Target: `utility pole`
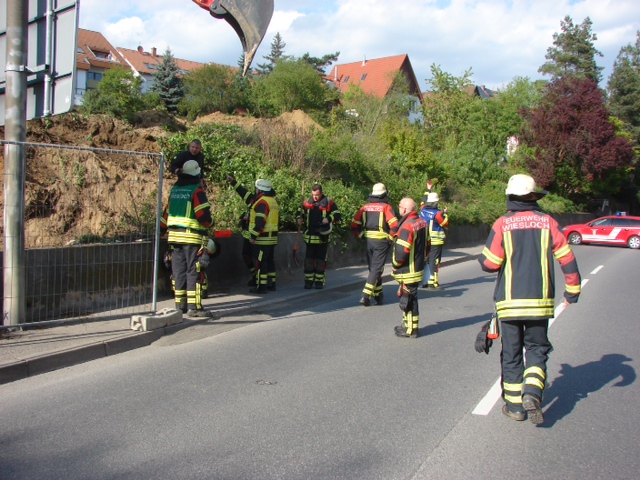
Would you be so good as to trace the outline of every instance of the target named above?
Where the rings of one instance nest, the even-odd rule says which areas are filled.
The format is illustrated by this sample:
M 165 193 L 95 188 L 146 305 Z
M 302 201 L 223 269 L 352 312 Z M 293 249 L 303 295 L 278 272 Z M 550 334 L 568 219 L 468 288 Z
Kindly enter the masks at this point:
M 2 321 L 4 325 L 16 326 L 25 321 L 25 247 L 24 224 L 25 205 L 24 196 L 26 165 L 25 147 L 26 133 L 27 76 L 28 9 L 29 2 L 22 0 L 7 0 L 6 69 L 5 112 L 5 141 L 22 143 L 5 143 L 4 150 L 5 165 L 4 170 L 4 226 L 3 293 L 4 297 Z

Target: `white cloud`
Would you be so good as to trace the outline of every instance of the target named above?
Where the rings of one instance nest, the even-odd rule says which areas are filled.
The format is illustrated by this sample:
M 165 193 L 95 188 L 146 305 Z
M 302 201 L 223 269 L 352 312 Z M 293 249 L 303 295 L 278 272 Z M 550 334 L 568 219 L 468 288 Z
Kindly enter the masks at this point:
M 407 53 L 410 58 L 421 87 L 426 89 L 425 79 L 430 76 L 430 65 L 435 63 L 456 76 L 469 68 L 473 69 L 475 82 L 494 88 L 501 87 L 517 76 L 541 78 L 537 70 L 545 61 L 546 49 L 552 45 L 554 32 L 560 32 L 560 22 L 568 14 L 577 25 L 589 16 L 598 39 L 595 45 L 605 56 L 597 59 L 599 65 L 605 67 L 604 78 L 609 78 L 614 59 L 622 46 L 635 42 L 636 31 L 640 29 L 640 19 L 635 0 L 535 0 L 372 0 L 275 0 L 275 11 L 271 24 L 254 62 L 259 64 L 269 52 L 272 39 L 278 31 L 286 45 L 285 54 L 300 56 L 307 52 L 314 56 L 340 51 L 340 63 Z M 152 3 L 115 0 L 82 0 L 79 23 L 82 27 L 102 32 L 115 46 L 132 48 L 142 45 L 148 50 L 154 45 L 161 53 L 168 45 L 175 56 L 191 60 L 236 65 L 243 50 L 233 30 L 226 22 L 215 19 L 190 0 L 158 0 Z

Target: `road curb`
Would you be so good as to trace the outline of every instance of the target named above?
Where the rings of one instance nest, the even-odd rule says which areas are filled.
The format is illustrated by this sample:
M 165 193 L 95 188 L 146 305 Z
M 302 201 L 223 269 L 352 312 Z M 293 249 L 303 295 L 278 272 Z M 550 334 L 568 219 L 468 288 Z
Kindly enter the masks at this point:
M 150 345 L 165 335 L 174 333 L 192 326 L 219 319 L 217 315 L 223 312 L 231 312 L 236 314 L 289 302 L 310 294 L 306 291 L 288 297 L 269 300 L 253 305 L 239 307 L 235 309 L 217 310 L 213 309 L 209 310 L 215 317 L 184 321 L 178 324 L 171 325 L 155 330 L 140 332 L 132 331 L 124 334 L 120 337 L 91 344 L 29 358 L 0 366 L 0 385 L 105 357 L 115 355 Z M 359 279 L 326 288 L 322 290 L 312 290 L 313 294 L 337 289 L 346 290 L 358 289 L 358 285 L 363 285 L 364 279 Z M 442 261 L 442 266 L 452 265 L 472 260 L 478 259 L 481 254 L 474 254 Z M 393 280 L 390 274 L 383 275 L 383 283 Z

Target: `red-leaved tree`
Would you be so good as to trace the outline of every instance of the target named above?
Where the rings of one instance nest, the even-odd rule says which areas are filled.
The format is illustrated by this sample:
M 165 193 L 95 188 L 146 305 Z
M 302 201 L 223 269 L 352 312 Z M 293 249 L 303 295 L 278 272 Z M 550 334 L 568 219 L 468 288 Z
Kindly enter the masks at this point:
M 605 96 L 594 80 L 569 76 L 550 83 L 538 108 L 522 112 L 527 120 L 526 143 L 535 148 L 536 154 L 528 161 L 528 169 L 541 187 L 575 200 L 588 196 L 616 194 L 633 161 L 633 151 L 627 139 L 617 136 L 605 103 Z

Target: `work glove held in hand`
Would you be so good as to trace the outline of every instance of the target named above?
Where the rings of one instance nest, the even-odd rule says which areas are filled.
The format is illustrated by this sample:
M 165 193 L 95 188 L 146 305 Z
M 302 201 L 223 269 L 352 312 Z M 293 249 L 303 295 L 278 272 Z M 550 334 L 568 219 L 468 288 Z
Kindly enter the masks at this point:
M 479 353 L 485 352 L 484 353 L 488 354 L 491 347 L 494 341 L 487 337 L 487 332 L 491 321 L 487 321 L 482 327 L 479 333 L 477 334 L 475 342 L 475 350 Z

